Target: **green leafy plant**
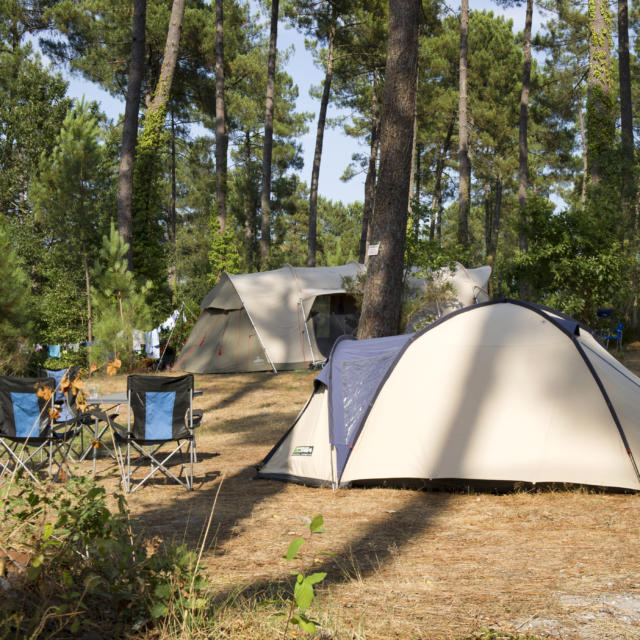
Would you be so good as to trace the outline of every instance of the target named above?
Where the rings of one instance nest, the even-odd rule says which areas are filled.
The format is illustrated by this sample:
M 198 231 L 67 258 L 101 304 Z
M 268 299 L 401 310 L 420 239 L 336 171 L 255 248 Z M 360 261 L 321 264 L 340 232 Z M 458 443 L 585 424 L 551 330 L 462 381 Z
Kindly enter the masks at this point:
M 292 597 L 288 600 L 280 601 L 289 608 L 286 614 L 285 637 L 287 637 L 288 630 L 290 625 L 298 625 L 302 631 L 314 634 L 319 623 L 307 617 L 307 612 L 313 601 L 315 596 L 314 586 L 324 580 L 327 572 L 317 572 L 306 575 L 300 570 L 291 572 L 295 576 L 295 580 Z M 297 537 L 291 541 L 283 558 L 290 562 L 300 559 L 300 548 L 309 540 L 302 537 Z M 326 532 L 323 528 L 324 522 L 322 515 L 318 515 L 309 521 L 309 538 L 316 534 L 320 534 Z
M 104 489 L 89 478 L 75 477 L 60 485 L 37 486 L 21 478 L 3 490 L 2 529 L 3 546 L 0 550 L 5 560 L 7 596 L 0 603 L 0 618 L 3 628 L 12 629 L 22 637 L 36 637 L 70 633 L 84 636 L 119 637 L 124 633 L 161 625 L 169 617 L 180 625 L 191 617 L 194 610 L 204 608 L 209 602 L 203 595 L 207 583 L 199 572 L 195 554 L 182 545 L 167 546 L 152 545 L 133 531 L 125 497 L 118 493 L 113 496 L 115 509 L 108 507 L 111 500 Z M 9 561 L 14 556 L 22 559 L 18 565 Z

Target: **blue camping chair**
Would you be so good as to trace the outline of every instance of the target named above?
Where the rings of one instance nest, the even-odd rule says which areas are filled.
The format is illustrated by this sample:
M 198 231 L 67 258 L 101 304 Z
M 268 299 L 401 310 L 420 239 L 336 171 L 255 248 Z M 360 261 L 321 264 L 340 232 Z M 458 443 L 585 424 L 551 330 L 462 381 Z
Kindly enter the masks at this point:
M 84 431 L 83 427 L 93 425 L 93 416 L 88 412 L 81 412 L 77 406 L 77 398 L 75 394 L 70 391 L 64 392 L 61 389 L 61 384 L 66 376 L 72 383 L 78 377 L 80 368 L 76 366 L 60 369 L 40 369 L 38 374 L 42 377 L 50 377 L 54 379 L 56 383 L 56 390 L 54 399 L 54 403 L 59 413 L 53 422 L 56 427 L 63 425 L 77 428 L 73 432 L 75 436 L 80 435 L 80 441 L 79 448 L 73 453 L 78 461 L 83 459 L 85 454 L 84 437 Z M 70 458 L 73 451 L 73 442 L 69 452 Z
M 0 464 L 1 468 L 0 476 L 10 475 L 12 477 L 22 469 L 34 482 L 39 483 L 36 473 L 44 467 L 46 461 L 49 477 L 51 475 L 54 462 L 58 467 L 57 477 L 65 464 L 74 432 L 65 424 L 53 427 L 51 420 L 52 401 L 55 393 L 56 383 L 52 377 L 24 378 L 0 376 L 0 445 L 5 456 Z
M 127 493 L 133 492 L 158 472 L 188 489 L 193 490 L 193 470 L 196 459 L 196 448 L 194 430 L 201 423 L 202 412 L 193 409 L 194 379 L 192 373 L 177 377 L 170 377 L 147 375 L 129 375 L 127 381 L 128 408 L 127 428 L 112 422 L 118 444 L 126 447 L 126 464 L 122 464 L 123 485 Z M 179 458 L 180 470 L 174 473 L 175 456 Z M 131 455 L 133 449 L 139 455 L 132 465 Z M 134 478 L 135 474 L 144 468 L 143 477 L 139 479 Z
M 60 422 L 71 422 L 76 418 L 75 397 L 73 394 L 65 394 L 61 389 L 61 384 L 64 378 L 67 377 L 72 380 L 78 375 L 78 367 L 70 367 L 59 369 L 39 369 L 39 376 L 44 377 L 50 377 L 54 379 L 56 384 L 54 403 L 59 408 L 59 414 L 55 421 Z
M 620 320 L 616 326 L 613 332 L 602 335 L 602 338 L 608 348 L 610 340 L 611 341 L 615 342 L 618 351 L 621 351 L 622 342 L 623 328 L 623 324 Z

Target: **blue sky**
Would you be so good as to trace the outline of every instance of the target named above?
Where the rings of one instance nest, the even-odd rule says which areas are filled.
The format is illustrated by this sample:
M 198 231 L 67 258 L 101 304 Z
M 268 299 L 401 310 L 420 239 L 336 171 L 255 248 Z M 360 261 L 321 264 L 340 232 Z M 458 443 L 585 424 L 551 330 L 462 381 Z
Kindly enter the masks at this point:
M 354 152 L 367 152 L 366 147 L 345 135 L 338 129 L 326 129 L 324 138 L 323 153 L 319 181 L 319 191 L 322 196 L 330 199 L 347 203 L 363 199 L 364 183 L 364 176 L 357 176 L 347 183 L 343 183 L 340 179 Z M 320 85 L 323 79 L 323 71 L 314 66 L 311 54 L 305 50 L 303 37 L 280 22 L 278 37 L 278 47 L 283 50 L 293 44 L 295 50 L 288 63 L 288 71 L 299 87 L 298 110 L 311 112 L 317 115 L 319 100 L 311 98 L 308 93 L 311 86 Z M 124 101 L 115 98 L 91 83 L 77 77 L 67 77 L 70 82 L 69 93 L 73 98 L 85 96 L 100 103 L 103 111 L 111 118 L 116 119 L 124 110 Z M 514 20 L 514 31 L 523 30 L 525 11 L 524 6 L 507 9 L 503 9 L 489 0 L 470 0 L 471 10 L 487 9 L 505 15 Z M 317 116 L 309 125 L 309 131 L 302 139 L 304 162 L 301 178 L 309 184 L 311 176 L 311 165 L 314 152 L 317 120 Z M 334 118 L 341 114 L 329 105 L 328 118 Z M 534 20 L 534 33 L 541 21 L 538 13 Z M 449 0 L 448 3 L 454 11 L 459 11 L 459 5 Z

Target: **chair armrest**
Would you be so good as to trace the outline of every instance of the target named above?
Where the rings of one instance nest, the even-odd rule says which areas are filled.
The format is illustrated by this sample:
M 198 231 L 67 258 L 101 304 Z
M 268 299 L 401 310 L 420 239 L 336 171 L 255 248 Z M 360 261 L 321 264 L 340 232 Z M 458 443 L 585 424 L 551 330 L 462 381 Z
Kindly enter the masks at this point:
M 204 412 L 202 409 L 194 409 L 192 412 L 192 420 L 193 428 L 199 427 L 202 421 Z

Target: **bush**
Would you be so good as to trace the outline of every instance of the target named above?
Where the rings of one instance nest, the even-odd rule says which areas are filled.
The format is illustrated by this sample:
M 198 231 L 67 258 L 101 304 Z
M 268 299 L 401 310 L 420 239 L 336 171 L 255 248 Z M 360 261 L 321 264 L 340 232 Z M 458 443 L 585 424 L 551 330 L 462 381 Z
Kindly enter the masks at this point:
M 0 637 L 36 637 L 45 636 L 118 637 L 160 623 L 168 616 L 181 625 L 187 624 L 192 611 L 205 606 L 206 602 L 200 595 L 205 586 L 204 578 L 198 572 L 195 554 L 182 545 L 150 550 L 145 540 L 133 532 L 126 500 L 122 494 L 115 494 L 115 511 L 108 509 L 106 491 L 89 478 L 72 478 L 64 485 L 35 486 L 27 480 L 18 479 L 10 489 L 5 489 L 2 525 L 6 563 L 12 557 L 23 557 L 23 563 L 7 565 L 7 576 L 2 583 L 6 597 L 0 600 Z

